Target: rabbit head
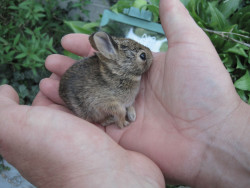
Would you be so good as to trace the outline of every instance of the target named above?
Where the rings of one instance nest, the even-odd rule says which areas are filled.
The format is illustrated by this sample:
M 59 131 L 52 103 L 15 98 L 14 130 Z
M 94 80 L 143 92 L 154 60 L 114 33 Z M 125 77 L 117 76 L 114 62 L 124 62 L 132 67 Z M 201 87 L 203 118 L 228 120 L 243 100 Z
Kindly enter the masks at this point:
M 151 53 L 150 49 L 140 44 L 133 40 L 129 39 L 112 37 L 104 32 L 96 32 L 89 37 L 89 40 L 93 48 L 97 51 L 96 54 L 99 58 L 102 63 L 103 63 L 116 73 L 122 75 L 131 75 L 138 76 L 142 75 L 146 71 L 147 71 L 152 63 L 153 59 L 152 53 Z

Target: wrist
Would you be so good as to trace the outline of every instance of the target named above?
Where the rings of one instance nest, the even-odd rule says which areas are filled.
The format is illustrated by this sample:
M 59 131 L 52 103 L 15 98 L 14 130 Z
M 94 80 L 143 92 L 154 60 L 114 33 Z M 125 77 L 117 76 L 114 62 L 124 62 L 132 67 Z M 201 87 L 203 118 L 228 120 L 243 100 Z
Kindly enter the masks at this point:
M 250 183 L 250 140 L 250 106 L 242 102 L 238 108 L 219 125 L 214 127 L 209 131 L 209 135 L 206 144 L 206 148 L 203 154 L 203 158 L 201 166 L 195 182 L 193 187 L 247 187 Z

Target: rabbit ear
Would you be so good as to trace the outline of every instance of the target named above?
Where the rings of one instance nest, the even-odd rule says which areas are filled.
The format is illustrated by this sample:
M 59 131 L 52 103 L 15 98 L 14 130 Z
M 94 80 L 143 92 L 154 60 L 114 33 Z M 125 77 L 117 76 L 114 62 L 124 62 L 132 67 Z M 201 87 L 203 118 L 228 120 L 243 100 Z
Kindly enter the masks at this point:
M 116 43 L 112 38 L 112 37 L 107 34 L 108 33 L 102 32 L 97 32 L 93 34 L 89 37 L 89 40 L 93 48 L 98 51 L 104 56 L 109 59 L 114 59 L 117 55 L 117 51 L 118 47 Z

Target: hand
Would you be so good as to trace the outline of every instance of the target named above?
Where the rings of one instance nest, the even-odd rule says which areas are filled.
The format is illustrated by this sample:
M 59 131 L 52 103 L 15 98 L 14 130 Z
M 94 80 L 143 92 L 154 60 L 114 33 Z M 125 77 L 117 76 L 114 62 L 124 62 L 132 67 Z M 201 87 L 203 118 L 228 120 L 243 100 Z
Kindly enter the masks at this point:
M 237 153 L 244 154 L 243 158 L 250 154 L 237 148 L 240 152 L 236 153 L 233 146 L 249 146 L 247 140 L 240 137 L 244 129 L 247 135 L 249 128 L 244 127 L 249 119 L 249 106 L 245 105 L 238 97 L 228 74 L 224 68 L 213 46 L 204 33 L 196 25 L 180 2 L 175 0 L 161 1 L 161 20 L 169 42 L 169 48 L 167 54 L 161 53 L 155 54 L 154 63 L 150 70 L 143 78 L 139 95 L 136 101 L 137 121 L 127 128 L 120 130 L 112 126 L 107 127 L 106 132 L 116 141 L 125 148 L 143 153 L 152 159 L 162 170 L 167 179 L 194 186 L 205 186 L 207 182 L 219 186 L 231 186 L 230 181 L 234 182 L 244 179 L 245 175 L 231 176 L 236 172 L 235 168 L 249 163 L 242 160 Z M 33 181 L 38 181 L 37 179 L 47 173 L 46 168 L 53 164 L 52 174 L 59 174 L 64 167 L 66 173 L 60 177 L 71 179 L 73 176 L 74 183 L 81 179 L 91 182 L 83 175 L 78 173 L 86 168 L 86 163 L 79 163 L 80 159 L 90 159 L 87 151 L 79 150 L 80 146 L 93 148 L 93 135 L 105 135 L 94 126 L 69 114 L 51 109 L 59 109 L 63 111 L 67 111 L 58 95 L 58 81 L 63 73 L 74 61 L 69 58 L 58 55 L 52 55 L 45 61 L 48 69 L 55 73 L 52 78 L 43 80 L 40 85 L 41 91 L 34 102 L 34 106 L 48 106 L 25 109 L 16 104 L 16 97 L 12 98 L 9 94 L 2 99 L 4 109 L 0 121 L 1 128 L 0 133 L 0 153 L 5 152 L 5 156 Z M 147 159 L 136 153 L 125 152 L 125 161 L 120 153 L 122 149 L 116 145 L 117 149 L 111 149 L 119 163 L 121 161 L 132 166 L 141 161 L 142 166 L 138 167 L 144 173 L 136 172 L 136 174 L 151 173 L 146 175 L 156 183 L 161 184 L 162 178 L 157 168 Z M 86 56 L 91 54 L 91 49 L 87 41 L 87 36 L 76 34 L 66 36 L 62 41 L 64 48 L 80 55 Z M 102 141 L 93 153 L 99 154 L 103 150 L 103 141 L 113 148 L 113 142 L 106 136 L 100 136 Z M 65 156 L 72 156 L 72 149 L 76 155 L 76 161 L 62 159 L 61 151 L 66 152 Z M 18 157 L 12 153 L 17 153 L 26 161 L 32 161 L 36 159 L 31 165 L 21 165 L 26 163 L 18 163 Z M 41 172 L 32 173 L 29 167 L 34 166 L 38 168 L 44 166 Z M 222 175 L 229 166 L 231 175 L 218 177 L 218 173 Z M 80 139 L 79 143 L 72 143 L 67 141 L 68 138 L 76 138 Z M 16 131 L 13 127 L 20 122 L 26 129 L 21 128 Z M 33 119 L 32 123 L 27 124 L 23 117 L 29 117 L 28 120 Z M 60 136 L 63 131 L 63 139 L 55 139 L 53 135 Z M 37 116 L 44 117 L 44 121 L 37 122 Z M 68 177 L 72 169 L 78 169 L 72 176 Z M 236 122 L 240 125 L 236 127 L 231 126 Z M 235 145 L 227 140 L 236 140 Z M 96 169 L 92 174 L 100 175 Z M 57 177 L 53 176 L 49 181 L 50 182 Z M 59 160 L 55 163 L 55 155 Z M 8 98 L 12 100 L 5 104 Z M 153 174 L 148 169 L 152 167 Z M 104 161 L 108 161 L 104 154 Z M 46 157 L 51 160 L 42 160 Z M 108 168 L 102 165 L 101 169 Z M 26 156 L 24 151 L 29 151 Z M 49 134 L 38 134 L 44 132 Z M 89 138 L 91 142 L 86 142 Z M 31 157 L 31 153 L 36 157 Z M 64 165 L 66 160 L 68 165 Z M 237 168 L 239 173 L 241 168 Z M 228 159 L 225 163 L 224 158 Z
M 163 176 L 158 167 L 150 160 L 141 154 L 134 152 L 125 150 L 118 145 L 101 130 L 85 121 L 67 113 L 55 109 L 56 105 L 48 107 L 38 106 L 29 107 L 31 106 L 18 105 L 18 94 L 9 86 L 0 86 L 0 152 L 6 160 L 15 166 L 23 176 L 27 178 L 32 183 L 38 187 L 108 187 L 165 187 Z M 46 104 L 46 98 L 41 94 L 37 97 L 43 100 Z
M 127 149 L 140 152 L 151 158 L 162 170 L 166 178 L 173 182 L 184 183 L 193 186 L 203 185 L 208 182 L 219 181 L 216 173 L 211 170 L 205 160 L 207 155 L 216 155 L 219 153 L 211 149 L 211 144 L 220 144 L 225 141 L 223 136 L 225 132 L 235 131 L 237 134 L 244 129 L 244 125 L 236 128 L 231 126 L 233 119 L 240 121 L 239 112 L 246 112 L 250 107 L 243 103 L 238 96 L 228 73 L 224 67 L 216 51 L 205 33 L 197 26 L 184 7 L 179 1 L 173 0 L 161 1 L 160 8 L 160 14 L 163 27 L 167 37 L 169 47 L 167 52 L 154 54 L 154 62 L 149 72 L 143 78 L 139 95 L 136 100 L 137 120 L 127 128 L 120 130 L 113 126 L 106 127 L 106 133 L 122 146 Z M 88 56 L 92 54 L 92 50 L 90 46 L 86 35 L 76 34 L 71 34 L 63 38 L 62 44 L 64 48 L 78 55 L 84 56 Z M 52 55 L 46 61 L 46 65 L 49 70 L 60 77 L 74 62 L 74 60 L 58 55 Z M 40 89 L 48 98 L 59 105 L 63 105 L 58 95 L 58 80 L 47 79 L 42 81 Z M 229 154 L 225 152 L 224 155 Z

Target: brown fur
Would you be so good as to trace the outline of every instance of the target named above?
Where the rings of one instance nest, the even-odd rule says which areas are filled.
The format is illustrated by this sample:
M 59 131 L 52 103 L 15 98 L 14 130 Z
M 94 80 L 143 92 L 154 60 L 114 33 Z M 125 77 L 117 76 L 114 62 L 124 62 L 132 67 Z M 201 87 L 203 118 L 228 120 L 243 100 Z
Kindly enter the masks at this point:
M 67 70 L 60 81 L 59 94 L 69 109 L 73 111 L 78 116 L 88 121 L 95 123 L 99 123 L 105 126 L 111 124 L 115 124 L 121 128 L 130 124 L 129 122 L 135 121 L 136 115 L 133 105 L 136 96 L 139 90 L 141 75 L 148 70 L 152 62 L 152 53 L 148 48 L 130 39 L 117 38 L 109 36 L 109 35 L 103 32 L 98 32 L 91 35 L 89 38 L 92 47 L 98 51 L 94 56 L 80 60 Z M 144 61 L 140 56 L 143 52 L 146 58 Z

